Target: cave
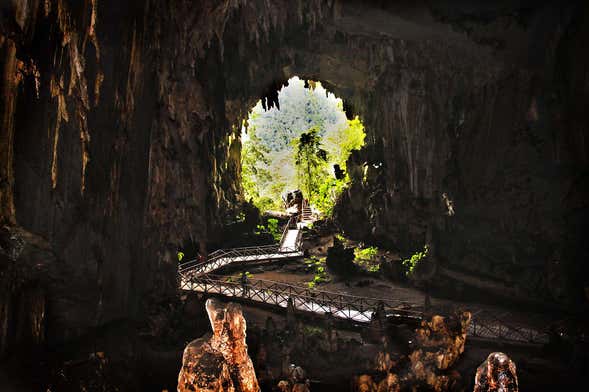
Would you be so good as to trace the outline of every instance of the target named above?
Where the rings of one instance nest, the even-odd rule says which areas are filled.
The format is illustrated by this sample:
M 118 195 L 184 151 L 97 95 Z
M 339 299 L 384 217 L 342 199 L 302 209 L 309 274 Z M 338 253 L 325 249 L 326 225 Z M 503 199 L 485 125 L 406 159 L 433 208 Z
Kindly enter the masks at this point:
M 348 120 L 359 115 L 365 127 L 365 144 L 346 161 L 350 179 L 325 223 L 302 229 L 301 256 L 311 261 L 285 261 L 285 268 L 307 268 L 318 274 L 324 256 L 309 254 L 309 239 L 329 231 L 331 240 L 312 245 L 339 261 L 378 254 L 380 269 L 361 274 L 350 260 L 351 277 L 304 288 L 315 291 L 334 284 L 348 296 L 366 290 L 383 299 L 372 280 L 418 297 L 424 323 L 408 329 L 425 336 L 438 328 L 453 332 L 466 324 L 460 316 L 449 328 L 429 311 L 444 313 L 438 304 L 472 311 L 464 356 L 455 363 L 460 383 L 438 368 L 435 389 L 473 389 L 477 365 L 509 362 L 491 351 L 503 351 L 516 361 L 520 388 L 528 390 L 576 385 L 588 371 L 587 320 L 589 300 L 589 248 L 583 234 L 589 232 L 589 149 L 587 107 L 589 100 L 589 8 L 583 1 L 428 1 L 336 0 L 219 1 L 9 0 L 0 3 L 0 286 L 0 385 L 7 390 L 175 390 L 185 344 L 210 330 L 203 296 L 182 290 L 181 262 L 212 258 L 218 249 L 248 246 L 257 224 L 267 224 L 250 206 L 242 188 L 241 127 L 258 100 L 270 107 L 280 104 L 277 92 L 294 76 L 319 82 L 343 101 Z M 506 343 L 504 335 L 482 340 L 471 327 L 482 321 L 483 313 L 503 318 L 531 336 L 536 327 L 548 340 L 527 345 Z M 429 261 L 423 279 L 406 279 L 401 270 L 423 259 Z M 303 317 L 309 337 L 323 321 Z M 328 389 L 308 367 L 312 390 Z M 243 303 L 245 321 L 256 326 L 256 312 Z M 259 347 L 254 329 L 247 338 L 254 358 Z M 363 383 L 367 366 L 344 381 Z M 392 325 L 394 336 L 405 336 L 407 326 Z M 258 247 L 274 246 L 272 238 L 259 237 Z M 214 311 L 233 320 L 233 307 Z M 284 233 L 300 227 L 286 218 Z M 409 378 L 420 377 L 414 365 Z M 399 363 L 410 364 L 409 353 Z

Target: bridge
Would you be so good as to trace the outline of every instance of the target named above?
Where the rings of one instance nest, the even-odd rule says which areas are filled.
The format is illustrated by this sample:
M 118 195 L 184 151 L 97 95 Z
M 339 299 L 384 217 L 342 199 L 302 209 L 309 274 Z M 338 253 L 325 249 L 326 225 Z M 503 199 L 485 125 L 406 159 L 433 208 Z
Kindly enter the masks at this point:
M 182 282 L 199 277 L 233 263 L 243 263 L 267 260 L 281 260 L 293 258 L 302 257 L 303 253 L 301 249 L 302 241 L 302 226 L 293 215 L 284 228 L 281 237 L 281 241 L 277 244 L 262 246 L 256 246 L 217 250 L 208 255 L 207 261 L 202 262 L 195 258 L 179 265 L 179 272 L 182 288 Z
M 362 297 L 339 293 L 313 289 L 281 282 L 258 279 L 249 279 L 246 285 L 229 279 L 225 276 L 206 275 L 182 281 L 181 289 L 196 291 L 204 293 L 221 295 L 227 297 L 236 297 L 279 307 L 286 308 L 290 299 L 295 309 L 321 315 L 330 314 L 334 317 L 358 323 L 370 323 L 374 310 L 379 306 L 384 307 L 388 317 L 397 317 L 417 321 L 421 320 L 422 316 L 421 312 L 404 309 L 407 305 L 400 301 L 396 302 L 384 299 Z
M 302 257 L 302 228 L 306 222 L 299 222 L 297 217 L 293 215 L 285 226 L 279 243 L 271 245 L 225 249 L 221 249 L 211 253 L 206 261 L 191 260 L 179 265 L 179 284 L 181 290 L 195 291 L 200 293 L 238 299 L 261 305 L 267 305 L 277 308 L 286 308 L 290 301 L 295 309 L 315 315 L 324 315 L 329 314 L 335 318 L 358 325 L 369 325 L 376 308 L 384 309 L 387 319 L 399 322 L 419 322 L 423 317 L 423 312 L 413 309 L 404 302 L 381 298 L 370 298 L 309 288 L 286 283 L 259 279 L 247 279 L 247 282 L 235 282 L 231 277 L 211 274 L 213 272 L 231 264 L 246 264 L 251 262 L 284 260 Z M 474 313 L 468 330 L 469 336 L 473 337 L 511 342 L 542 344 L 548 342 L 548 334 L 543 330 L 526 327 L 513 322 L 513 318 L 506 314 L 498 316 L 488 311 L 479 311 Z
M 302 229 L 306 221 L 298 222 L 297 216 L 292 216 L 285 226 L 279 244 L 218 250 L 209 255 L 207 261 L 192 260 L 179 265 L 180 289 L 243 299 L 255 302 L 286 308 L 290 299 L 295 309 L 316 314 L 330 314 L 337 318 L 359 323 L 369 323 L 373 313 L 377 306 L 383 307 L 389 316 L 403 318 L 417 321 L 422 319 L 422 312 L 404 309 L 408 306 L 400 301 L 395 302 L 388 299 L 362 297 L 308 288 L 285 283 L 258 279 L 248 279 L 246 284 L 233 281 L 227 277 L 211 275 L 210 273 L 233 263 L 245 263 L 268 260 L 281 260 L 302 257 Z

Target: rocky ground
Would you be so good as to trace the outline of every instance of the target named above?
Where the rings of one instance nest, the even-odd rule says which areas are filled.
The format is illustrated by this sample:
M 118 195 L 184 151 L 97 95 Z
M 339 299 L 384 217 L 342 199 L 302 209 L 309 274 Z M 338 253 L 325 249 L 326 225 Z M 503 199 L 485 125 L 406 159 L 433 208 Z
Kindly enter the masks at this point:
M 575 385 L 575 370 L 565 365 L 572 360 L 557 349 L 550 351 L 550 347 L 535 345 L 475 339 L 468 338 L 466 342 L 464 354 L 458 358 L 453 368 L 457 372 L 462 375 L 460 381 L 455 387 L 470 389 L 474 386 L 474 375 L 478 367 L 491 351 L 502 351 L 519 363 L 518 372 L 520 379 L 520 385 L 526 385 L 531 390 L 542 390 L 558 384 L 553 376 L 555 373 L 563 375 L 566 381 L 559 379 L 558 385 L 568 384 Z M 317 289 L 376 298 L 396 299 L 405 303 L 407 307 L 423 311 L 425 293 L 412 281 L 392 279 L 383 270 L 375 271 L 372 263 L 360 262 L 358 273 L 346 278 L 334 274 L 326 268 L 321 280 L 313 286 Z M 305 244 L 308 257 L 304 260 L 295 260 L 277 263 L 265 263 L 247 268 L 252 278 L 279 281 L 308 287 L 317 274 L 318 260 L 322 260 L 326 257 L 328 248 L 333 245 L 333 234 L 307 237 Z M 508 315 L 510 321 L 539 330 L 545 330 L 556 321 L 547 313 L 527 311 L 508 302 L 498 303 L 492 299 L 485 301 L 469 301 L 465 294 L 463 298 L 456 298 L 455 293 L 446 293 L 434 290 L 431 297 L 431 309 L 446 313 L 467 310 L 474 313 L 481 311 L 491 312 L 498 315 Z M 287 329 L 287 321 L 280 322 L 281 318 L 264 311 L 245 306 L 244 314 L 254 330 L 262 329 L 266 319 L 271 316 L 276 324 Z M 308 371 L 311 376 L 328 383 L 343 375 L 325 365 L 314 364 Z M 401 263 L 399 256 L 393 252 L 379 250 L 376 256 L 380 263 Z M 370 344 L 361 333 L 348 331 L 343 334 L 346 338 L 359 344 Z M 226 273 L 234 279 L 239 279 L 238 267 L 228 269 Z M 363 244 L 343 239 L 347 246 L 358 246 Z M 357 367 L 354 371 L 346 367 L 346 372 L 358 373 L 362 367 Z

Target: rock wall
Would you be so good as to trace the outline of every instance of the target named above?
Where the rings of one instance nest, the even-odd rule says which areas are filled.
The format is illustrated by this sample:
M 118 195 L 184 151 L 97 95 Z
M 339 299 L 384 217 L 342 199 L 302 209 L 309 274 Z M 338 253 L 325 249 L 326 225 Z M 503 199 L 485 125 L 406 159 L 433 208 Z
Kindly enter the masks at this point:
M 175 290 L 175 250 L 186 240 L 211 240 L 240 198 L 239 127 L 249 108 L 262 96 L 272 103 L 281 84 L 293 75 L 322 81 L 330 90 L 345 99 L 348 113 L 361 115 L 366 124 L 368 146 L 350 160 L 349 171 L 355 183 L 340 203 L 338 217 L 343 228 L 355 236 L 392 245 L 408 253 L 431 241 L 441 264 L 520 288 L 523 294 L 559 301 L 575 298 L 585 284 L 587 251 L 579 237 L 587 225 L 587 123 L 583 105 L 589 94 L 586 74 L 587 10 L 574 4 L 517 6 L 466 5 L 451 1 L 435 6 L 328 0 L 263 2 L 250 0 L 171 1 L 58 0 L 36 1 L 17 0 L 1 5 L 0 67 L 2 78 L 0 106 L 0 215 L 4 224 L 17 225 L 45 239 L 67 272 L 72 299 L 67 326 L 56 331 L 57 335 L 74 336 L 88 327 L 122 317 L 140 317 L 148 293 Z M 455 215 L 448 216 L 443 194 L 454 204 Z
M 516 290 L 520 298 L 538 298 L 552 302 L 580 301 L 582 287 L 587 284 L 584 258 L 588 250 L 576 233 L 585 230 L 588 209 L 579 202 L 586 193 L 587 145 L 582 136 L 588 121 L 575 113 L 578 102 L 587 100 L 587 80 L 577 76 L 588 60 L 583 53 L 576 57 L 573 42 L 587 42 L 586 25 L 587 11 L 569 5 L 559 8 L 547 6 L 522 9 L 476 6 L 454 10 L 449 4 L 433 10 L 433 21 L 426 21 L 416 13 L 406 18 L 422 27 L 410 37 L 410 25 L 389 40 L 389 47 L 382 45 L 376 57 L 389 62 L 370 95 L 364 114 L 370 145 L 354 159 L 355 166 L 350 169 L 356 179 L 337 215 L 345 228 L 358 237 L 398 247 L 403 255 L 410 255 L 427 243 L 433 245 L 438 261 L 444 266 Z M 452 204 L 453 210 L 450 216 L 444 194 Z M 371 222 L 369 228 L 355 224 L 364 220 Z M 428 36 L 428 27 L 439 32 L 437 36 Z

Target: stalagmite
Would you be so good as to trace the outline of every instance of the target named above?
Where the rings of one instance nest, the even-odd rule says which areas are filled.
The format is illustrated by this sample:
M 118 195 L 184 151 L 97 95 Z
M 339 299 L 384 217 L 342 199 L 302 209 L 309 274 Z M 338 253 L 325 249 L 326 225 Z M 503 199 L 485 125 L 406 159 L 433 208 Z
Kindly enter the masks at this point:
M 476 374 L 474 392 L 518 392 L 518 383 L 515 363 L 505 354 L 501 352 L 492 352 L 487 358 L 478 368 Z
M 259 392 L 259 387 L 252 362 L 247 352 L 246 335 L 246 322 L 240 306 L 232 303 L 225 305 L 210 298 L 206 303 L 206 308 L 213 332 L 193 341 L 187 345 L 184 351 L 182 365 L 178 379 L 178 392 L 220 391 L 243 392 Z

